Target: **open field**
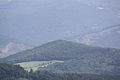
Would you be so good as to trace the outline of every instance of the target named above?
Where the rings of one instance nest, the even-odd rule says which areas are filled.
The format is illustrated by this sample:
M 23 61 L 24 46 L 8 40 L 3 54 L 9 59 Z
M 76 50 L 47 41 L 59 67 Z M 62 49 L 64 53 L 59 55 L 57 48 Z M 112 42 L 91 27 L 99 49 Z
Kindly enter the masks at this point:
M 32 68 L 34 72 L 35 71 L 39 68 L 42 67 L 40 68 L 44 68 L 55 63 L 60 63 L 64 61 L 53 60 L 51 61 L 36 61 L 26 62 L 18 63 L 15 65 L 19 65 L 25 69 L 25 70 L 30 71 Z

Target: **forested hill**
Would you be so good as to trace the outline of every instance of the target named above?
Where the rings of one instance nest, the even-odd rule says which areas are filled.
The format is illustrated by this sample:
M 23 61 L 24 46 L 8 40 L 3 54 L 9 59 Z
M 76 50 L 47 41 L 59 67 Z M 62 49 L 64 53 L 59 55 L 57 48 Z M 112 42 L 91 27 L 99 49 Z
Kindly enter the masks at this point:
M 19 66 L 17 66 L 9 64 L 4 63 L 0 63 L 0 80 L 120 80 L 120 76 L 119 75 L 115 76 L 111 75 L 103 75 L 89 74 L 85 74 L 69 73 L 65 73 L 61 74 L 49 72 L 45 71 L 46 72 L 33 72 L 32 70 L 29 72 L 24 71 L 24 69 Z
M 63 62 L 61 63 L 56 63 L 49 66 L 48 64 L 45 70 L 48 70 L 58 72 L 79 72 L 86 73 L 109 74 L 120 74 L 120 68 L 119 70 L 120 60 L 120 49 L 108 48 L 103 48 L 94 46 L 90 46 L 78 43 L 76 43 L 68 41 L 60 40 L 56 40 L 58 41 L 53 41 L 42 45 L 33 49 L 32 49 L 18 53 L 14 55 L 12 55 L 8 57 L 0 59 L 0 62 L 15 63 L 27 62 L 34 61 L 44 61 L 59 60 Z M 40 68 L 39 70 L 41 70 Z
M 56 40 L 58 41 L 53 41 L 42 45 L 33 49 L 32 49 L 18 53 L 2 59 L 0 59 L 0 62 L 16 63 L 20 62 L 35 61 L 40 61 L 55 60 L 64 60 L 62 61 L 67 60 L 76 59 L 89 58 L 94 57 L 94 61 L 96 61 L 96 57 L 97 59 L 102 58 L 103 58 L 107 60 L 108 58 L 114 61 L 115 60 L 119 60 L 120 52 L 120 50 L 119 49 L 107 48 L 103 48 L 90 46 L 82 44 L 72 42 L 68 41 L 60 40 Z

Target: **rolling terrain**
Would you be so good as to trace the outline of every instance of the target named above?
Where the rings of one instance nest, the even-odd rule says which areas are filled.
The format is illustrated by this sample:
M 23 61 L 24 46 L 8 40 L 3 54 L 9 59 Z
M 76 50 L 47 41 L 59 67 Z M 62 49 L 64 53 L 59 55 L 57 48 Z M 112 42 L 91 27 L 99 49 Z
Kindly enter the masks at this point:
M 120 1 L 118 0 L 33 0 L 1 0 L 0 4 L 1 3 L 3 2 L 4 5 L 1 5 L 0 8 L 0 18 L 1 22 L 0 26 L 0 34 L 6 35 L 17 39 L 29 44 L 38 46 L 42 44 L 50 41 L 59 39 L 63 39 L 67 37 L 78 35 L 80 34 L 81 35 L 94 32 L 110 26 L 112 25 L 119 24 L 120 22 Z
M 4 63 L 0 63 L 0 80 L 120 80 L 120 76 L 118 75 L 103 75 L 91 74 L 87 74 L 83 73 L 85 74 L 73 73 L 61 73 L 63 74 L 59 73 L 55 73 L 44 71 L 46 72 L 34 72 L 31 70 L 30 72 L 26 71 L 21 67 L 17 65 L 13 65 Z
M 25 50 L 28 49 L 32 48 L 32 46 L 27 45 L 23 43 L 16 41 L 18 40 L 12 39 L 11 38 L 1 35 L 0 36 L 0 58 L 6 57 L 10 55 L 12 55 Z
M 120 0 L 0 0 L 0 80 L 120 80 L 120 22 Z
M 108 28 L 106 28 L 98 32 L 87 34 L 83 36 L 78 35 L 80 36 L 75 36 L 71 38 L 71 41 L 73 41 L 85 44 L 90 45 L 98 46 L 105 47 L 117 48 L 120 49 L 120 43 L 119 45 L 120 37 L 120 25 L 116 25 L 112 26 Z
M 55 69 L 55 72 L 79 72 L 103 74 L 120 74 L 119 63 L 120 65 L 120 49 L 108 48 L 103 48 L 94 46 L 90 46 L 73 42 L 61 40 L 56 40 L 58 41 L 53 41 L 42 45 L 33 49 L 27 50 L 14 55 L 9 56 L 5 58 L 0 59 L 0 62 L 15 63 L 27 62 L 34 61 L 47 61 L 56 60 L 65 61 L 62 63 L 56 63 L 48 66 L 44 68 L 40 68 L 39 70 L 49 70 L 54 72 Z

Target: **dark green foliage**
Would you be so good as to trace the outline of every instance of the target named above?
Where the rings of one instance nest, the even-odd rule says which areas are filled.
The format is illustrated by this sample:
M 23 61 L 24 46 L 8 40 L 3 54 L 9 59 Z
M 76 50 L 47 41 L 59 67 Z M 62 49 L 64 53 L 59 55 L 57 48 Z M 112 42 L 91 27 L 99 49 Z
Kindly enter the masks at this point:
M 106 48 L 95 47 L 81 44 L 68 41 L 60 40 L 56 41 L 50 42 L 39 47 L 37 47 L 33 49 L 21 52 L 17 54 L 1 59 L 0 60 L 1 62 L 14 63 L 30 61 L 43 61 L 56 60 L 60 60 L 65 61 L 62 63 L 58 63 L 48 66 L 48 67 L 44 69 L 47 70 L 55 72 L 79 72 L 101 74 L 120 74 L 120 67 L 119 69 L 120 63 L 120 49 Z M 40 68 L 39 70 L 45 70 Z
M 21 67 L 18 65 L 13 65 L 4 63 L 0 63 L 0 80 L 4 80 L 4 78 L 11 78 L 11 79 L 14 78 L 15 75 L 16 78 L 25 77 L 27 76 L 27 72 Z M 5 80 L 6 80 L 7 79 L 5 79 Z
M 60 40 L 56 41 L 50 42 L 39 47 L 37 47 L 33 49 L 21 52 L 17 54 L 1 59 L 0 60 L 1 62 L 14 63 L 22 62 L 31 61 L 41 61 L 56 60 L 64 60 L 79 59 L 85 58 L 87 57 L 88 59 L 90 55 L 90 59 L 92 57 L 98 58 L 96 57 L 100 58 L 98 57 L 103 57 L 107 59 L 108 59 L 109 56 L 110 60 L 112 57 L 113 61 L 115 58 L 115 60 L 119 60 L 120 52 L 120 50 L 119 49 L 105 48 L 96 47 L 84 45 L 82 44 L 72 42 Z
M 0 79 L 1 80 L 29 80 L 31 79 L 23 78 L 18 78 L 12 77 L 14 78 L 8 78 Z
M 56 72 L 84 72 L 89 73 L 106 74 L 120 74 L 120 67 L 119 69 L 120 63 L 120 49 L 106 48 L 95 47 L 81 44 L 68 41 L 60 40 L 59 40 L 57 41 L 50 42 L 39 47 L 37 47 L 33 49 L 21 52 L 17 54 L 1 59 L 0 60 L 1 62 L 14 63 L 30 61 L 42 61 L 57 60 L 61 60 L 65 62 L 63 63 L 58 63 L 48 66 L 49 67 L 44 69 Z M 41 70 L 41 69 L 42 68 L 38 69 Z M 44 70 L 43 68 L 42 70 Z
M 95 74 L 93 73 L 100 74 L 114 74 L 112 75 L 120 74 L 120 69 L 118 67 L 120 66 L 108 64 L 109 61 L 104 62 L 100 63 L 100 61 L 98 64 L 97 60 L 99 59 L 96 59 L 96 61 L 92 61 L 92 59 L 95 59 L 93 58 L 92 57 L 90 61 L 90 59 L 86 59 L 74 60 L 69 60 L 62 63 L 58 63 L 51 65 L 50 65 L 46 68 L 39 68 L 40 72 L 41 70 L 45 70 L 53 72 L 62 73 L 66 72 L 70 72 L 74 73 L 72 72 L 80 73 L 78 72 L 85 73 L 90 73 Z M 101 60 L 102 62 L 102 59 Z
M 103 75 L 91 74 L 87 74 L 71 73 L 54 73 L 45 71 L 39 72 L 33 72 L 33 70 L 29 71 L 31 72 L 26 72 L 24 69 L 17 65 L 17 66 L 9 64 L 4 63 L 0 63 L 0 80 L 120 80 L 120 76 L 118 75 Z

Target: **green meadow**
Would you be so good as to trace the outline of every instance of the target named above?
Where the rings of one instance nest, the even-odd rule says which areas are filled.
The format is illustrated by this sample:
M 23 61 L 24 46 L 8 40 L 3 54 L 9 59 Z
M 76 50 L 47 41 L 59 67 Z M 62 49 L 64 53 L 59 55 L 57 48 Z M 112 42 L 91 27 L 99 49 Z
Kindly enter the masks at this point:
M 64 61 L 53 60 L 51 61 L 36 61 L 26 62 L 18 63 L 15 65 L 19 65 L 25 69 L 25 70 L 30 71 L 32 69 L 34 71 L 35 71 L 39 68 L 46 68 L 46 67 L 55 63 L 60 63 Z

